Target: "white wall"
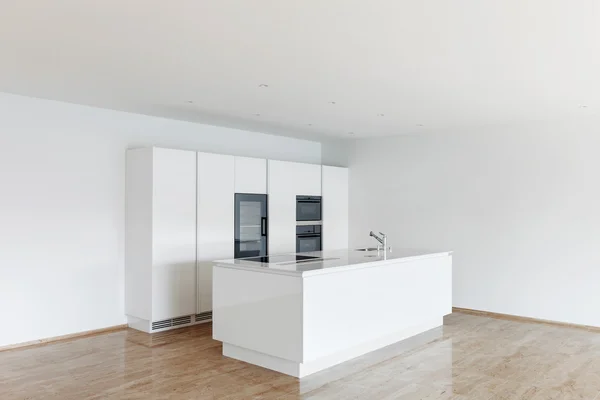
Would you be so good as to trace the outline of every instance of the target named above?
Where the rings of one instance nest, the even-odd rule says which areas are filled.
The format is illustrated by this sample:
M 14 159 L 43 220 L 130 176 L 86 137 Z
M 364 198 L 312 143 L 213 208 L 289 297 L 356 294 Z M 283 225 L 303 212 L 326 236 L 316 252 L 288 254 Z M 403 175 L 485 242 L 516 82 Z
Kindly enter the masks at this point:
M 348 167 L 348 162 L 349 152 L 352 147 L 353 140 L 335 139 L 329 139 L 321 142 L 322 146 L 322 153 L 321 157 L 323 165 L 343 167 Z
M 126 148 L 152 145 L 320 164 L 321 148 L 319 143 L 205 125 L 169 120 L 0 93 L 0 317 L 2 321 L 0 332 L 0 346 L 111 326 L 125 323 L 123 283 L 124 267 L 124 197 Z
M 354 246 L 375 243 L 367 237 L 370 229 L 389 233 L 389 243 L 394 246 L 454 250 L 453 306 L 581 324 L 600 326 L 600 136 L 600 121 L 588 120 L 575 123 L 535 124 L 529 126 L 481 129 L 471 132 L 449 132 L 444 135 L 361 140 L 354 147 L 350 162 L 350 242 Z

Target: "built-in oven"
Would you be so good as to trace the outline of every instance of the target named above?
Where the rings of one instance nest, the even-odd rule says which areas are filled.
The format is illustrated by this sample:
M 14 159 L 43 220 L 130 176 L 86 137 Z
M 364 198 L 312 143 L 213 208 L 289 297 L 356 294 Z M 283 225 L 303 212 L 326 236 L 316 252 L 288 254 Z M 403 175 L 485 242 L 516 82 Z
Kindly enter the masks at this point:
M 321 225 L 306 225 L 302 226 L 296 226 L 296 252 L 300 253 L 305 252 L 321 251 L 322 249 L 321 241 L 322 227 Z
M 321 196 L 297 196 L 296 201 L 296 221 L 321 221 Z

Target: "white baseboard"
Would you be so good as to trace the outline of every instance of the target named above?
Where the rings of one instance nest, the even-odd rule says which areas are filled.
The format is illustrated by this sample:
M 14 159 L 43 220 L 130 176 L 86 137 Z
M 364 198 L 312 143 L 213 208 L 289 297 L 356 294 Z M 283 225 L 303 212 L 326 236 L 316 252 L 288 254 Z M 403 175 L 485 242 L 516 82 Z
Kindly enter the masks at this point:
M 32 341 L 3 346 L 0 346 L 0 352 L 10 350 L 49 344 L 64 341 L 73 340 L 86 337 L 100 335 L 127 329 L 127 325 L 117 325 L 104 328 L 86 331 L 70 334 L 40 339 Z

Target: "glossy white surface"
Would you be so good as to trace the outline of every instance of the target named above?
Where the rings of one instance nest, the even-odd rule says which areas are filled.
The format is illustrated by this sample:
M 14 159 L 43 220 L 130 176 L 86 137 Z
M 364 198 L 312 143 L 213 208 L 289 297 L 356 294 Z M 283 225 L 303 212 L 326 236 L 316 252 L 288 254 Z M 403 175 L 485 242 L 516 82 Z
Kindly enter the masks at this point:
M 372 262 L 369 268 L 336 268 L 339 273 L 318 275 L 288 275 L 260 273 L 258 269 L 242 269 L 219 265 L 214 268 L 214 296 L 213 319 L 214 339 L 224 342 L 223 354 L 288 374 L 301 377 L 334 365 L 441 325 L 443 316 L 451 313 L 452 281 L 452 257 L 447 253 L 428 254 L 427 258 L 423 255 Z
M 321 181 L 321 165 L 302 163 L 292 163 L 288 162 L 287 165 L 289 169 L 289 179 L 291 180 L 295 193 L 299 195 L 321 196 L 322 192 Z
M 195 279 L 196 275 L 195 263 L 196 255 L 196 171 L 196 152 L 155 148 L 144 148 L 127 151 L 127 179 L 126 270 L 125 279 L 126 301 L 126 315 L 151 321 L 176 317 L 195 313 L 196 291 Z
M 234 256 L 234 156 L 209 153 L 197 153 L 197 165 L 198 169 L 197 174 L 197 302 L 196 311 L 200 313 L 212 310 L 212 260 L 217 258 Z
M 379 349 L 431 330 L 443 325 L 443 318 L 439 317 L 425 322 L 377 339 L 372 341 L 366 342 L 318 359 L 299 363 L 282 358 L 273 356 L 263 353 L 227 343 L 223 343 L 223 355 L 232 358 L 273 370 L 289 375 L 302 378 L 315 373 Z
M 296 193 L 293 176 L 294 166 L 296 163 L 272 160 L 268 160 L 268 249 L 270 254 L 293 252 L 296 250 L 295 236 L 296 216 Z
M 267 194 L 267 160 L 258 158 L 242 157 L 237 156 L 235 159 L 235 193 Z
M 348 218 L 349 212 L 349 196 L 348 168 L 335 167 L 323 165 L 322 168 L 322 213 L 323 226 L 322 245 L 322 250 L 331 250 L 348 248 L 349 222 Z
M 319 359 L 325 354 L 341 353 L 364 342 L 377 341 L 389 335 L 394 336 L 398 333 L 431 320 L 439 319 L 440 325 L 442 316 L 451 313 L 451 291 L 452 273 L 451 256 L 444 255 L 425 258 L 396 259 L 374 263 L 369 268 L 345 269 L 338 273 L 309 276 L 303 279 L 304 345 L 304 362 Z M 435 327 L 428 325 L 428 329 Z
M 263 274 L 226 268 L 214 268 L 213 281 L 213 335 L 215 339 L 274 356 L 298 362 L 302 362 L 302 336 L 303 332 L 302 321 L 303 312 L 302 307 L 302 280 L 295 277 L 269 274 Z
M 240 259 L 218 260 L 213 262 L 220 266 L 268 273 L 301 276 L 308 276 L 339 272 L 346 270 L 363 268 L 427 258 L 451 255 L 451 251 L 437 251 L 413 249 L 396 249 L 391 252 L 375 251 L 361 251 L 353 249 L 342 249 L 328 251 L 300 253 L 303 255 L 319 257 L 324 261 L 313 261 L 297 263 L 291 262 L 267 263 L 257 262 Z
M 196 153 L 191 151 L 154 148 L 153 176 L 153 210 L 152 231 L 153 239 L 151 251 L 153 255 L 152 298 L 152 321 L 193 314 L 195 310 L 196 288 L 194 281 L 196 274 L 195 268 L 196 240 L 196 206 L 195 202 L 196 194 Z

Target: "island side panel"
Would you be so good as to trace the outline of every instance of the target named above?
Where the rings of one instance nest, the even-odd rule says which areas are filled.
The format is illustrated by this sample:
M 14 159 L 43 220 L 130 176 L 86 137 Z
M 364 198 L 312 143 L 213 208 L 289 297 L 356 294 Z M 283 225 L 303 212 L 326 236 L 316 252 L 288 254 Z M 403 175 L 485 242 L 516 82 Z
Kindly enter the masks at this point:
M 302 357 L 302 278 L 298 277 L 233 269 L 216 265 L 213 270 L 213 338 L 218 341 L 299 363 Z
M 320 359 L 327 364 L 326 359 L 342 361 L 404 339 L 443 324 L 443 316 L 452 313 L 452 256 L 446 255 L 437 257 L 402 262 L 308 277 L 304 279 L 304 363 L 309 363 Z

